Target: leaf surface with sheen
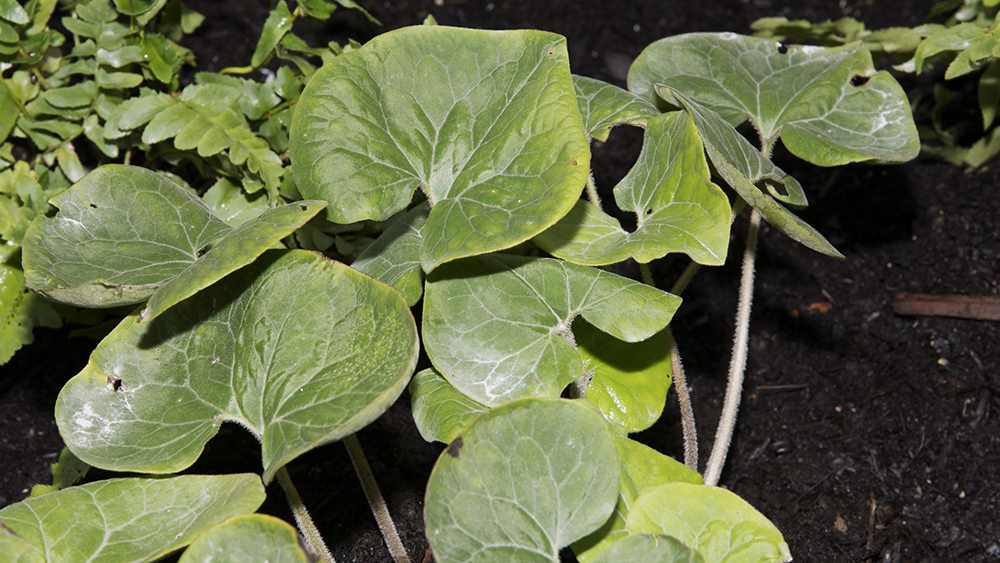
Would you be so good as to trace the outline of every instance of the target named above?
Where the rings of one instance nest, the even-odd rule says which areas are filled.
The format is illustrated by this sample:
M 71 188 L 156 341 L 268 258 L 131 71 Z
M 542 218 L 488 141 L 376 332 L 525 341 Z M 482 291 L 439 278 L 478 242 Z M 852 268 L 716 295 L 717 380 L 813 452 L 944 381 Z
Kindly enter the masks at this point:
M 596 269 L 552 259 L 538 259 L 498 254 L 472 258 L 444 266 L 427 278 L 423 316 L 423 333 L 426 350 L 436 369 L 462 393 L 487 406 L 496 406 L 518 398 L 537 396 L 557 397 L 566 385 L 580 376 L 583 369 L 582 357 L 575 347 L 571 327 L 578 314 L 601 331 L 626 342 L 638 342 L 653 336 L 666 326 L 680 302 L 679 298 L 643 284 Z
M 789 549 L 781 534 L 769 520 L 745 501 L 730 491 L 720 488 L 687 483 L 667 483 L 639 496 L 629 510 L 626 526 L 630 533 L 652 533 L 669 535 L 696 549 L 711 563 L 773 563 L 791 561 Z
M 136 324 L 137 313 L 128 317 L 96 348 L 86 368 L 66 384 L 57 399 L 56 419 L 65 442 L 84 462 L 107 469 L 156 473 L 176 472 L 192 464 L 223 421 L 235 421 L 261 440 L 265 482 L 269 482 L 277 469 L 300 454 L 353 433 L 382 413 L 402 392 L 414 369 L 418 347 L 415 323 L 402 297 L 390 288 L 343 265 L 306 251 L 269 251 L 258 260 L 147 323 Z
M 510 248 L 544 230 L 568 212 L 584 187 L 589 169 L 590 151 L 578 110 L 564 37 L 542 31 L 488 31 L 421 25 L 383 34 L 359 49 L 335 58 L 312 76 L 295 108 L 290 137 L 292 169 L 303 196 L 329 201 L 328 219 L 343 224 L 369 219 L 383 220 L 407 207 L 416 189 L 424 190 L 432 207 L 422 232 L 421 265 L 426 272 L 449 260 Z
M 587 404 L 563 399 L 524 399 L 487 412 L 465 429 L 440 456 L 428 483 L 425 507 L 427 535 L 437 561 L 444 563 L 473 563 L 503 561 L 559 563 L 559 549 L 598 528 L 611 514 L 617 493 L 618 467 L 614 443 L 608 424 Z
M 263 502 L 266 493 L 258 476 L 251 474 L 230 475 L 188 475 L 165 478 L 128 478 L 100 481 L 66 489 L 26 500 L 0 509 L 0 520 L 7 529 L 0 527 L 0 548 L 11 542 L 8 529 L 21 538 L 16 547 L 23 552 L 25 543 L 31 547 L 31 555 L 14 561 L 58 563 L 78 563 L 82 561 L 98 561 L 102 563 L 124 563 L 153 561 L 187 545 L 211 526 L 232 516 L 254 512 Z
M 606 265 L 632 258 L 641 263 L 646 263 L 672 252 L 683 252 L 699 263 L 717 265 L 724 263 L 729 244 L 730 210 L 729 201 L 720 188 L 711 182 L 702 142 L 692 121 L 686 113 L 674 112 L 651 119 L 647 124 L 642 150 L 635 165 L 614 189 L 615 199 L 620 209 L 635 214 L 638 224 L 634 232 L 626 232 L 616 220 L 589 201 L 579 200 L 569 214 L 534 239 L 539 246 L 556 256 L 579 264 Z
M 629 72 L 629 89 L 647 100 L 656 101 L 655 84 L 666 85 L 716 112 L 729 124 L 735 126 L 749 119 L 760 135 L 769 145 L 779 137 L 792 154 L 817 165 L 830 166 L 868 160 L 898 162 L 913 159 L 919 151 L 919 140 L 906 94 L 896 80 L 886 71 L 875 71 L 868 48 L 862 41 L 832 48 L 798 45 L 785 45 L 774 40 L 727 33 L 693 33 L 664 38 L 648 46 L 636 59 Z

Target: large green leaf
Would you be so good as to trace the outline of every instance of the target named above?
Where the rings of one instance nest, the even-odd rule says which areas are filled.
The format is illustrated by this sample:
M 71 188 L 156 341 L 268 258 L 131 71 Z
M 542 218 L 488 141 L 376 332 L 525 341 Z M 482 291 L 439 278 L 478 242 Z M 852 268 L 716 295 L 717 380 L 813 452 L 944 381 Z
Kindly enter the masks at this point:
M 217 218 L 200 198 L 161 175 L 140 167 L 109 165 L 97 169 L 50 201 L 61 210 L 55 217 L 39 216 L 27 230 L 24 240 L 23 262 L 28 287 L 57 301 L 85 307 L 106 307 L 143 302 L 163 287 L 164 293 L 151 301 L 150 317 L 250 262 L 275 243 L 302 225 L 321 210 L 325 202 L 305 201 L 273 209 L 235 229 Z
M 489 410 L 486 406 L 462 394 L 433 369 L 425 369 L 415 375 L 410 383 L 409 388 L 414 421 L 422 437 L 428 441 L 438 441 L 449 443 L 473 420 L 483 413 Z
M 649 120 L 642 149 L 636 164 L 613 191 L 619 208 L 637 215 L 637 227 L 634 232 L 626 232 L 618 222 L 590 202 L 579 200 L 571 212 L 552 227 L 534 238 L 537 244 L 555 256 L 580 264 L 603 265 L 620 262 L 631 257 L 643 264 L 672 252 L 684 252 L 699 263 L 717 265 L 724 263 L 729 244 L 730 210 L 728 199 L 719 187 L 711 182 L 702 142 L 690 117 L 684 112 L 674 112 Z
M 679 298 L 643 284 L 596 269 L 552 259 L 537 259 L 506 255 L 491 255 L 472 258 L 443 266 L 427 278 L 423 316 L 423 333 L 427 354 L 440 373 L 462 393 L 485 405 L 496 406 L 518 398 L 537 396 L 558 396 L 566 385 L 583 373 L 582 357 L 576 349 L 571 327 L 578 314 L 602 331 L 627 342 L 637 342 L 649 338 L 664 328 L 680 303 Z
M 420 263 L 421 232 L 426 222 L 430 207 L 425 204 L 420 204 L 413 209 L 400 215 L 390 223 L 380 236 L 351 264 L 353 268 L 395 288 L 402 294 L 410 306 L 416 305 L 422 295 L 424 278 Z
M 586 133 L 592 138 L 606 142 L 612 127 L 622 124 L 645 127 L 648 122 L 662 114 L 652 102 L 611 84 L 587 77 L 574 75 L 573 80 L 578 104 Z
M 284 521 L 272 516 L 261 514 L 247 514 L 233 517 L 213 527 L 199 537 L 187 548 L 178 563 L 204 563 L 261 561 L 267 563 L 306 563 L 310 560 L 301 547 L 296 529 Z
M 124 563 L 153 561 L 190 543 L 208 528 L 232 516 L 253 512 L 263 503 L 265 492 L 258 476 L 251 474 L 209 476 L 189 475 L 167 478 L 129 478 L 100 481 L 32 498 L 0 509 L 0 550 L 10 544 L 30 546 L 30 555 L 7 559 L 8 551 L 3 551 L 3 561 L 44 561 L 48 563 L 78 563 L 82 561 L 98 561 L 102 563 Z M 18 537 L 23 541 L 11 540 Z
M 291 160 L 297 184 L 303 196 L 330 201 L 326 214 L 334 222 L 349 223 L 367 219 L 383 220 L 407 207 L 418 187 L 425 192 L 432 206 L 421 240 L 421 265 L 426 272 L 446 261 L 511 247 L 544 230 L 568 212 L 579 196 L 589 172 L 590 153 L 577 106 L 563 37 L 542 31 L 486 31 L 422 25 L 387 33 L 355 51 L 336 57 L 312 76 L 296 107 L 291 129 Z
M 593 374 L 586 392 L 586 399 L 596 405 L 609 421 L 619 424 L 629 433 L 638 432 L 649 428 L 662 414 L 671 380 L 670 347 L 666 332 L 662 331 L 643 341 L 632 343 L 617 339 L 597 329 L 579 317 L 573 324 L 573 333 L 583 360 L 584 370 Z
M 687 483 L 668 483 L 655 488 L 636 499 L 628 513 L 626 525 L 630 533 L 652 533 L 672 536 L 701 553 L 707 563 L 772 563 L 790 561 L 791 557 L 788 546 L 775 526 L 754 508 L 732 492 L 721 488 Z
M 677 539 L 668 536 L 649 534 L 633 534 L 619 540 L 595 559 L 593 563 L 705 563 L 704 558 L 696 551 L 687 547 Z
M 164 473 L 178 471 L 193 463 L 223 421 L 236 421 L 261 440 L 265 483 L 270 481 L 279 467 L 306 451 L 359 430 L 386 409 L 401 393 L 415 368 L 418 346 L 415 324 L 404 301 L 396 291 L 345 266 L 306 251 L 270 251 L 253 263 L 145 324 L 136 324 L 136 314 L 126 318 L 95 350 L 87 367 L 63 388 L 56 404 L 56 416 L 63 438 L 78 457 L 92 465 L 108 469 Z
M 790 200 L 793 204 L 800 200 L 801 188 L 798 182 L 775 166 L 752 147 L 750 143 L 716 113 L 676 91 L 665 87 L 657 88 L 676 99 L 692 117 L 702 139 L 707 153 L 717 171 L 741 198 L 760 213 L 763 218 L 794 240 L 818 252 L 837 258 L 844 258 L 819 232 L 783 207 L 775 198 Z M 762 180 L 768 189 L 767 194 L 754 184 Z M 800 203 L 805 204 L 804 195 Z
M 469 563 L 503 561 L 559 563 L 558 550 L 599 527 L 613 511 L 618 485 L 618 462 L 608 424 L 587 404 L 563 399 L 525 399 L 487 412 L 462 432 L 441 455 L 428 482 L 425 512 L 427 535 L 437 561 L 444 563 Z
M 792 154 L 815 164 L 829 166 L 864 160 L 903 161 L 914 158 L 919 151 L 919 140 L 905 92 L 888 72 L 874 70 L 870 52 L 863 42 L 832 48 L 781 44 L 773 40 L 726 33 L 694 33 L 665 38 L 651 44 L 637 57 L 630 70 L 628 79 L 629 89 L 647 100 L 656 101 L 655 84 L 665 84 L 716 112 L 731 125 L 737 125 L 749 119 L 769 147 L 778 136 Z
M 630 532 L 626 528 L 626 519 L 631 506 L 639 496 L 665 483 L 681 482 L 702 485 L 703 481 L 700 475 L 679 462 L 645 445 L 625 437 L 616 437 L 617 452 L 621 466 L 619 496 L 613 515 L 600 529 L 573 544 L 573 549 L 581 563 L 591 563 L 605 550 L 627 536 Z

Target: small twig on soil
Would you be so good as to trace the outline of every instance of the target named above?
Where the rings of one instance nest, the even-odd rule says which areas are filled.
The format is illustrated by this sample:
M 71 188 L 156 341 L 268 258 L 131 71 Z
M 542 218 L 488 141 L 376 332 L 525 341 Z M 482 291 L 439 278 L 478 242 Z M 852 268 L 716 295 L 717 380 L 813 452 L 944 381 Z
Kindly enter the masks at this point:
M 977 296 L 953 295 L 939 295 L 896 293 L 892 303 L 892 307 L 895 313 L 901 315 L 941 316 L 978 320 L 1000 321 L 1000 296 L 991 295 Z
M 359 442 L 354 434 L 344 438 L 344 442 L 355 470 L 358 475 L 367 499 L 381 531 L 391 555 L 396 563 L 411 563 L 409 559 L 376 481 Z
M 873 534 L 875 526 L 875 519 L 876 501 L 873 493 L 870 493 L 870 509 L 867 539 L 865 549 L 865 553 L 871 553 L 871 548 L 873 541 Z
M 335 559 L 325 544 L 318 530 L 315 526 L 285 467 L 281 467 L 277 472 L 277 478 L 285 493 L 297 524 L 299 530 L 303 535 L 307 544 L 312 550 L 325 563 L 335 563 Z
M 742 386 L 746 363 L 749 338 L 749 320 L 753 293 L 755 261 L 761 216 L 756 210 L 752 210 L 745 249 L 737 315 L 735 338 L 724 404 L 712 451 L 704 475 L 704 484 L 711 486 L 717 486 L 727 456 L 735 425 L 736 418 L 742 394 Z

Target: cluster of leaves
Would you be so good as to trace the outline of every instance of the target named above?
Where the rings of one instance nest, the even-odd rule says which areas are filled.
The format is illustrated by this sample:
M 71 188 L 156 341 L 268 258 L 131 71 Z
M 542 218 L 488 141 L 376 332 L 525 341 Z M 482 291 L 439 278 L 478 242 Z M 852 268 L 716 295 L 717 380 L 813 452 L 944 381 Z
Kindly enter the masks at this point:
M 0 549 L 34 561 L 146 561 L 190 544 L 181 561 L 203 561 L 220 552 L 270 553 L 270 560 L 305 560 L 289 525 L 250 513 L 261 504 L 264 489 L 296 456 L 354 433 L 387 409 L 409 385 L 415 421 L 425 438 L 448 443 L 427 485 L 426 530 L 438 561 L 533 560 L 557 562 L 559 550 L 571 545 L 584 562 L 789 560 L 788 547 L 772 523 L 728 490 L 705 486 L 697 472 L 627 437 L 652 425 L 662 412 L 670 382 L 668 324 L 681 298 L 598 268 L 632 258 L 645 263 L 680 251 L 698 263 L 720 265 L 727 256 L 732 205 L 749 204 L 788 236 L 822 253 L 840 255 L 819 233 L 787 209 L 807 205 L 802 187 L 766 157 L 779 137 L 792 153 L 825 167 L 860 160 L 900 161 L 916 156 L 918 141 L 906 97 L 888 73 L 876 72 L 863 42 L 830 49 L 805 49 L 733 34 L 694 34 L 664 39 L 648 47 L 632 66 L 628 90 L 570 73 L 565 38 L 542 31 L 492 32 L 425 26 L 390 32 L 359 48 L 297 51 L 327 59 L 319 70 L 297 55 L 284 1 L 277 3 L 251 62 L 259 65 L 273 53 L 291 60 L 266 84 L 203 73 L 175 95 L 146 87 L 97 117 L 101 142 L 137 146 L 149 162 L 187 166 L 220 178 L 208 191 L 187 189 L 181 177 L 130 165 L 105 164 L 50 200 L 59 213 L 34 217 L 22 236 L 24 283 L 40 295 L 74 307 L 138 306 L 97 347 L 87 367 L 65 385 L 55 408 L 60 431 L 71 452 L 86 464 L 113 470 L 167 475 L 188 469 L 225 420 L 242 425 L 260 441 L 263 475 L 118 479 L 50 492 L 0 510 Z M 636 215 L 638 228 L 628 232 L 594 199 L 580 199 L 590 181 L 590 141 L 623 124 L 645 129 L 642 155 L 614 191 L 617 206 Z M 734 129 L 748 119 L 756 127 L 763 152 Z M 414 375 L 422 342 L 431 366 Z M 420 329 L 409 308 L 423 300 Z M 733 202 L 713 179 L 713 173 L 733 190 Z M 298 10 L 316 9 L 317 1 L 300 3 Z
M 5 363 L 18 348 L 32 341 L 33 326 L 60 326 L 64 317 L 82 320 L 71 308 L 54 306 L 25 290 L 19 252 L 26 227 L 37 216 L 50 211 L 48 200 L 81 178 L 94 165 L 140 159 L 148 168 L 162 168 L 174 180 L 202 195 L 224 220 L 237 225 L 282 202 L 291 109 L 305 82 L 320 64 L 345 50 L 334 42 L 321 48 L 311 47 L 291 30 L 297 17 L 325 20 L 338 6 L 357 7 L 352 1 L 316 0 L 299 3 L 293 13 L 283 0 L 272 10 L 249 67 L 232 72 L 250 72 L 276 57 L 285 63 L 264 83 L 218 73 L 201 72 L 181 88 L 181 72 L 194 58 L 178 41 L 198 28 L 204 18 L 177 0 L 89 0 L 64 4 L 57 12 L 57 0 L 31 0 L 24 5 L 8 0 L 0 4 L 0 188 L 0 315 L 0 364 Z M 308 247 L 321 249 L 333 243 L 314 228 Z M 78 154 L 88 154 L 88 165 L 84 167 Z M 186 166 L 195 172 L 181 173 Z
M 876 57 L 888 54 L 900 62 L 894 68 L 902 72 L 919 74 L 945 65 L 944 80 L 949 81 L 969 75 L 977 75 L 978 115 L 965 115 L 967 108 L 977 107 L 963 102 L 956 103 L 954 91 L 941 82 L 934 83 L 931 103 L 930 124 L 920 129 L 924 152 L 970 170 L 980 169 L 1000 153 L 1000 128 L 996 127 L 996 118 L 1000 103 L 1000 3 L 996 0 L 943 0 L 933 7 L 928 20 L 946 16 L 944 23 L 928 23 L 911 28 L 895 27 L 869 31 L 863 23 L 851 18 L 815 23 L 804 20 L 789 20 L 785 18 L 763 18 L 752 25 L 756 35 L 783 41 L 790 40 L 827 45 L 840 45 L 857 41 L 863 41 Z M 964 120 L 981 122 L 981 127 L 971 137 L 960 124 Z M 959 119 L 946 117 L 958 107 L 962 113 Z

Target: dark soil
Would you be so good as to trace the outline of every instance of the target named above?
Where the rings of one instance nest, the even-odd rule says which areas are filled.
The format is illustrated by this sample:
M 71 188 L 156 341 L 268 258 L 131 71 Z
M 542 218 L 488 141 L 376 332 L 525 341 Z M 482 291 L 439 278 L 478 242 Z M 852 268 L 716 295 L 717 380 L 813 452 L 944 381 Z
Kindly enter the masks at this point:
M 965 562 L 1000 561 L 1000 415 L 1000 325 L 986 321 L 896 316 L 889 305 L 895 292 L 978 295 L 997 294 L 1000 271 L 1000 166 L 974 175 L 926 158 L 897 167 L 853 165 L 833 170 L 810 168 L 779 152 L 775 158 L 806 187 L 812 205 L 802 216 L 822 231 L 848 257 L 843 263 L 817 255 L 769 228 L 763 228 L 752 324 L 751 351 L 740 418 L 722 485 L 738 493 L 774 521 L 783 532 L 797 561 Z M 871 0 L 721 0 L 702 2 L 648 0 L 388 1 L 360 2 L 386 26 L 380 29 L 347 11 L 302 32 L 313 44 L 352 37 L 363 42 L 383 30 L 419 23 L 430 13 L 442 24 L 486 28 L 542 28 L 566 35 L 575 72 L 623 85 L 626 67 L 645 45 L 663 36 L 692 31 L 749 31 L 750 21 L 777 15 L 816 21 L 853 15 L 872 28 L 921 24 L 934 1 L 878 2 Z M 48 469 L 62 446 L 51 413 L 60 385 L 84 366 L 91 341 L 67 338 L 64 331 L 39 331 L 37 343 L 19 352 L 0 377 L 0 506 L 24 499 L 32 483 L 49 482 Z M 729 265 L 702 271 L 687 294 L 673 328 L 686 364 L 701 433 L 701 458 L 707 458 L 725 384 L 745 221 L 738 221 Z M 390 561 L 343 447 L 333 445 L 301 457 L 289 469 L 338 561 Z M 428 552 L 422 521 L 423 487 L 441 446 L 424 443 L 414 429 L 406 398 L 359 435 L 412 559 L 420 563 Z M 268 8 L 268 2 L 190 0 L 189 4 L 209 17 L 199 34 L 187 41 L 208 69 L 247 64 Z M 220 462 L 230 471 L 260 471 L 257 446 L 243 429 L 226 427 L 193 471 L 209 471 Z M 641 136 L 634 131 L 616 130 L 607 145 L 595 147 L 595 173 L 601 186 L 609 189 L 635 161 Z M 681 457 L 676 399 L 671 395 L 665 417 L 639 438 L 673 456 Z M 281 492 L 272 487 L 264 510 L 288 517 Z M 656 273 L 668 288 L 682 263 L 668 260 Z M 900 78 L 914 92 L 926 91 L 928 81 Z

